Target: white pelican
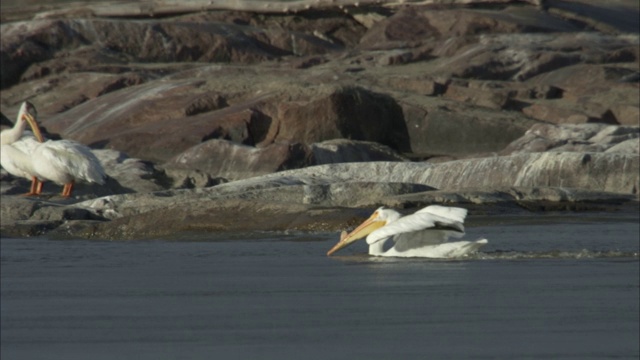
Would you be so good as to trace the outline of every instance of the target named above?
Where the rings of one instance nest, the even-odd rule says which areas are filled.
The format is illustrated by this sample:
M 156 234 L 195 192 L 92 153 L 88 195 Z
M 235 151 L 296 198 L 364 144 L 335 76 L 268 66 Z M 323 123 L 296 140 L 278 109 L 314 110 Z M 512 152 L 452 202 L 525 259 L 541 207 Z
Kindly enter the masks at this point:
M 369 245 L 369 254 L 375 256 L 400 257 L 452 258 L 464 256 L 474 252 L 489 242 L 485 239 L 473 241 L 465 241 L 447 242 L 449 238 L 461 238 L 464 234 L 464 228 L 463 223 L 467 213 L 467 209 L 434 205 L 424 208 L 413 214 L 403 217 L 396 211 L 382 207 L 378 209 L 366 220 L 350 233 L 342 232 L 340 241 L 327 253 L 328 256 L 341 249 L 366 236 L 366 240 Z M 385 251 L 384 244 L 390 237 L 394 240 L 393 246 Z
M 18 177 L 23 177 L 32 181 L 31 187 L 29 192 L 25 194 L 27 196 L 40 194 L 42 187 L 42 183 L 38 178 L 37 174 L 34 169 L 32 163 L 31 155 L 36 148 L 43 140 L 34 116 L 35 112 L 35 108 L 30 103 L 24 102 L 20 108 L 17 119 L 13 128 L 4 130 L 0 134 L 0 163 L 5 170 L 11 174 Z M 25 128 L 28 123 L 34 131 L 35 136 L 29 132 L 25 132 Z
M 90 148 L 74 141 L 66 140 L 59 140 L 55 141 L 49 140 L 38 145 L 33 151 L 31 155 L 32 167 L 39 179 L 49 180 L 59 185 L 63 185 L 62 197 L 70 197 L 73 188 L 76 181 L 81 181 L 93 183 L 97 183 L 101 185 L 105 183 L 106 174 L 100 162 L 92 152 Z M 31 114 L 34 121 L 29 123 L 36 134 L 40 133 L 36 118 L 37 114 L 33 105 L 29 104 L 33 110 Z M 39 139 L 42 139 L 41 134 Z

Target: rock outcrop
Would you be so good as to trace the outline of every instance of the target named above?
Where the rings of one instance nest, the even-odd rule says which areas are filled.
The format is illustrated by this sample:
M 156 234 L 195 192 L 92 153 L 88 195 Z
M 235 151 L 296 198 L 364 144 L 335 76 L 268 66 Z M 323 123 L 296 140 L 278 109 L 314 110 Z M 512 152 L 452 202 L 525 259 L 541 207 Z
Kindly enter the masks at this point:
M 638 202 L 640 139 L 640 43 L 637 2 L 625 0 L 610 4 L 565 3 L 553 1 L 478 1 L 381 3 L 373 1 L 298 2 L 194 1 L 187 4 L 163 1 L 139 3 L 102 1 L 33 7 L 2 3 L 0 99 L 4 127 L 26 98 L 38 107 L 40 122 L 50 137 L 76 140 L 92 147 L 110 175 L 106 187 L 79 184 L 73 198 L 24 199 L 15 195 L 27 190 L 28 183 L 2 172 L 2 236 L 50 235 L 113 238 L 134 238 L 169 235 L 175 231 L 302 230 L 338 230 L 360 215 L 358 208 L 386 205 L 403 208 L 432 203 L 460 203 L 479 211 L 527 211 L 538 209 L 614 209 Z M 44 193 L 55 194 L 60 190 L 48 183 Z

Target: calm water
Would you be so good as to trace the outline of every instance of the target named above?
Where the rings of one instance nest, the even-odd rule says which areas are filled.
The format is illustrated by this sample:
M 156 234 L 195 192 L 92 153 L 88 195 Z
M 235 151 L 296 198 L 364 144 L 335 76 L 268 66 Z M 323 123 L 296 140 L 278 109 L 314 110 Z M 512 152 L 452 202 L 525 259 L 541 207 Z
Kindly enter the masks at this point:
M 380 259 L 367 257 L 364 243 L 345 249 L 340 256 L 329 258 L 323 254 L 337 241 L 337 234 L 268 234 L 199 236 L 191 241 L 147 241 L 125 242 L 2 238 L 1 249 L 1 359 L 479 359 L 547 358 L 552 359 L 639 359 L 639 228 L 637 214 L 625 218 L 620 216 L 551 218 L 533 222 L 533 218 L 504 218 L 469 223 L 468 238 L 486 236 L 490 242 L 478 256 L 466 260 Z

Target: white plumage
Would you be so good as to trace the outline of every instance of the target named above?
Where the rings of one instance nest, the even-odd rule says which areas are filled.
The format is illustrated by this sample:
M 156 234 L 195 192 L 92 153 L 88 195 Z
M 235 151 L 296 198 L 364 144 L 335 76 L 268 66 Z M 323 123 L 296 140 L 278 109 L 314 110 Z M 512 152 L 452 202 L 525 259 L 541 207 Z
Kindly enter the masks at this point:
M 76 142 L 68 140 L 61 140 L 55 141 L 49 140 L 49 141 L 39 144 L 33 152 L 33 168 L 40 178 L 44 178 L 64 187 L 62 196 L 70 196 L 73 186 L 76 181 L 82 181 L 92 183 L 104 184 L 106 175 L 104 170 L 96 156 L 91 152 L 90 148 Z
M 475 252 L 489 241 L 482 239 L 475 241 L 464 241 L 448 242 L 452 238 L 460 238 L 465 234 L 463 223 L 467 213 L 466 209 L 433 205 L 422 209 L 413 214 L 403 217 L 396 211 L 382 207 L 376 210 L 373 215 L 349 234 L 343 232 L 340 242 L 329 251 L 328 255 L 366 236 L 366 240 L 369 245 L 369 254 L 376 256 L 412 257 L 447 258 L 459 257 Z M 392 246 L 385 249 L 386 242 L 390 239 L 394 240 Z
M 22 177 L 33 181 L 30 190 L 26 195 L 38 195 L 42 188 L 42 183 L 34 170 L 31 155 L 40 143 L 38 140 L 42 140 L 42 136 L 39 131 L 34 115 L 36 110 L 30 103 L 24 102 L 21 106 L 15 123 L 13 128 L 4 130 L 0 134 L 0 164 L 9 173 L 17 177 Z M 36 130 L 35 135 L 28 131 L 24 131 L 28 123 L 33 128 L 35 124 Z
M 13 129 L 2 131 L 2 166 L 12 175 L 34 179 L 34 185 L 37 180 L 50 181 L 63 186 L 62 197 L 70 197 L 74 184 L 79 181 L 101 184 L 105 183 L 106 174 L 99 160 L 88 147 L 74 141 L 67 140 L 49 141 L 44 142 L 36 120 L 37 113 L 32 104 L 25 102 L 21 107 L 16 124 Z M 35 140 L 23 135 L 27 121 L 35 134 Z M 40 195 L 41 184 L 32 186 L 31 195 Z
M 25 131 L 24 135 L 17 141 L 10 144 L 1 144 L 2 150 L 0 151 L 1 165 L 5 170 L 14 176 L 21 177 L 31 180 L 35 173 L 33 169 L 30 157 L 33 152 L 40 143 L 36 139 L 30 131 Z

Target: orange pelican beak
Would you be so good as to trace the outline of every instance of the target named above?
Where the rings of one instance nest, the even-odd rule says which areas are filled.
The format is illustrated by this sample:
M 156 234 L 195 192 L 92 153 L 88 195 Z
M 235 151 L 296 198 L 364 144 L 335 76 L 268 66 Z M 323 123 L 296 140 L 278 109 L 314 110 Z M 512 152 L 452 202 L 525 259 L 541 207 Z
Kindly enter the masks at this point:
M 27 121 L 27 122 L 30 126 L 36 138 L 39 142 L 44 142 L 44 139 L 40 130 L 38 124 L 36 120 L 32 115 L 28 113 L 24 113 L 22 116 L 22 120 Z
M 327 256 L 331 255 L 337 251 L 353 243 L 357 240 L 361 239 L 368 235 L 372 232 L 386 225 L 386 221 L 378 220 L 378 212 L 376 211 L 373 215 L 362 223 L 354 230 L 348 234 L 344 230 L 341 234 L 340 240 L 333 248 L 328 251 Z

